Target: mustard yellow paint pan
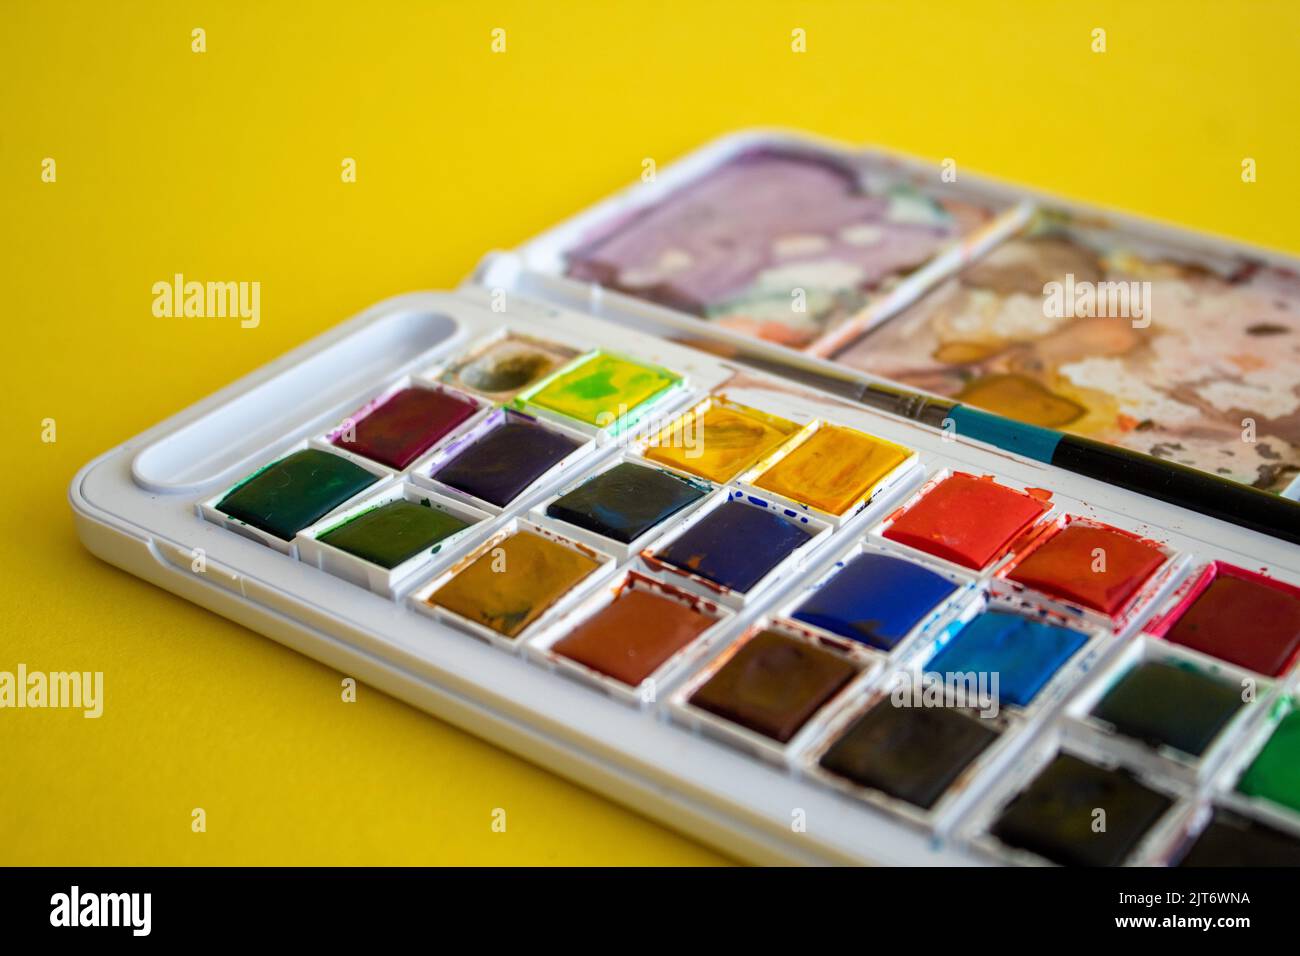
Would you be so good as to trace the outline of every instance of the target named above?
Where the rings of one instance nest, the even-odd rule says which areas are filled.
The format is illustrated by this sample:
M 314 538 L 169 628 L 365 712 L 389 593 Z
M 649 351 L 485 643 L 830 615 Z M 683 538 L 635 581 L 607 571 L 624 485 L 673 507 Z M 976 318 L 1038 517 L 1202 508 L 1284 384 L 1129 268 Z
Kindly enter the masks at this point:
M 906 478 L 917 465 L 918 457 L 912 449 L 853 428 L 818 420 L 806 428 L 800 435 L 753 468 L 743 484 L 754 494 L 768 497 L 814 514 L 837 525 L 860 511 L 878 496 Z
M 735 479 L 758 461 L 773 452 L 799 431 L 799 425 L 785 418 L 719 397 L 711 397 L 688 411 L 643 442 L 641 453 L 646 459 L 681 472 L 721 484 Z

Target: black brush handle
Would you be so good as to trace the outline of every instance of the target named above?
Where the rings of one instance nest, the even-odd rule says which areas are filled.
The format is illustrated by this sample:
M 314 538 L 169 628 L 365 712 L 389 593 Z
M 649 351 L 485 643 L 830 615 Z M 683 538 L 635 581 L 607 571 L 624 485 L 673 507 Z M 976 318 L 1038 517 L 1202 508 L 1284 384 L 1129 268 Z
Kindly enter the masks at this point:
M 1073 435 L 1063 435 L 1052 454 L 1051 464 L 1095 479 L 1174 504 L 1205 515 L 1296 544 L 1300 544 L 1300 504 L 1287 498 L 1176 463 Z

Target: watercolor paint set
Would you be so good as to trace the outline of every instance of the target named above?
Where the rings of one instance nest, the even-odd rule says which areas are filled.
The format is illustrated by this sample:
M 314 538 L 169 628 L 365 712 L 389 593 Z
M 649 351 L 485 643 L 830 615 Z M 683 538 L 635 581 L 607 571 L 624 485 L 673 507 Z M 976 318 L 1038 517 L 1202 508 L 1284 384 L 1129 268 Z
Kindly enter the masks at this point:
M 893 414 L 807 384 L 799 364 L 760 369 L 651 315 L 605 314 L 614 289 L 653 290 L 658 312 L 713 310 L 737 334 L 740 300 L 717 299 L 718 274 L 739 254 L 724 231 L 692 248 L 713 265 L 702 271 L 631 239 L 585 257 L 579 274 L 549 277 L 520 265 L 531 253 L 495 254 L 456 292 L 407 294 L 381 303 L 86 465 L 70 488 L 79 535 L 106 560 L 747 861 L 792 863 L 977 864 L 1295 863 L 1300 840 L 1300 550 L 1285 541 L 902 414 Z M 826 326 L 907 297 L 916 274 L 956 270 L 970 250 L 1031 228 L 1032 214 L 996 194 L 930 187 L 900 168 L 853 195 L 819 174 L 792 173 L 840 248 L 879 280 L 860 302 L 838 295 L 829 270 L 808 290 Z M 721 192 L 766 188 L 767 171 L 744 168 Z M 759 275 L 743 302 L 785 294 Z

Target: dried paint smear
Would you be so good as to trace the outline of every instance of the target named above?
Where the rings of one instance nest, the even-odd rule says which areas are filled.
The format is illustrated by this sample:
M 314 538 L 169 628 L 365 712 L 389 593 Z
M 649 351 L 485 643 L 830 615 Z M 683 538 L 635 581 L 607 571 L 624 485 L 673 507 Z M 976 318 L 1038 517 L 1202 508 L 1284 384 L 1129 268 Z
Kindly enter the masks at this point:
M 1268 490 L 1282 490 L 1300 471 L 1300 277 L 1275 269 L 1242 265 L 1221 274 L 1202 266 L 1133 252 L 1111 236 L 1101 236 L 1056 217 L 1044 217 L 1023 237 L 1008 242 L 836 356 L 843 364 L 1033 424 L 1061 429 L 1174 461 Z M 1091 317 L 1045 307 L 1044 287 L 1067 278 L 1074 289 L 1101 288 L 1102 283 L 1150 282 L 1150 302 L 1142 302 L 1143 315 L 1114 315 L 1109 297 L 1102 308 L 1100 292 Z
M 788 345 L 803 346 L 864 307 L 876 292 L 886 289 L 992 218 L 988 209 L 952 200 L 937 201 L 905 183 L 867 181 L 850 167 L 827 156 L 788 151 L 761 150 L 739 156 L 569 254 L 568 274 L 718 322 L 722 325 Z

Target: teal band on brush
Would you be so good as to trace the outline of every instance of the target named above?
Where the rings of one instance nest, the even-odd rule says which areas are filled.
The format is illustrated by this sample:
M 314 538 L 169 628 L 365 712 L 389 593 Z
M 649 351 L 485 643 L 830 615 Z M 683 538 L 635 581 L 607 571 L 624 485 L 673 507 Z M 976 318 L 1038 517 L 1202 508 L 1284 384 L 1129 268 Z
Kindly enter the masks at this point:
M 954 405 L 947 414 L 954 424 L 956 433 L 962 437 L 984 442 L 1044 463 L 1051 463 L 1057 447 L 1063 436 L 1058 431 L 1020 422 L 963 405 Z

